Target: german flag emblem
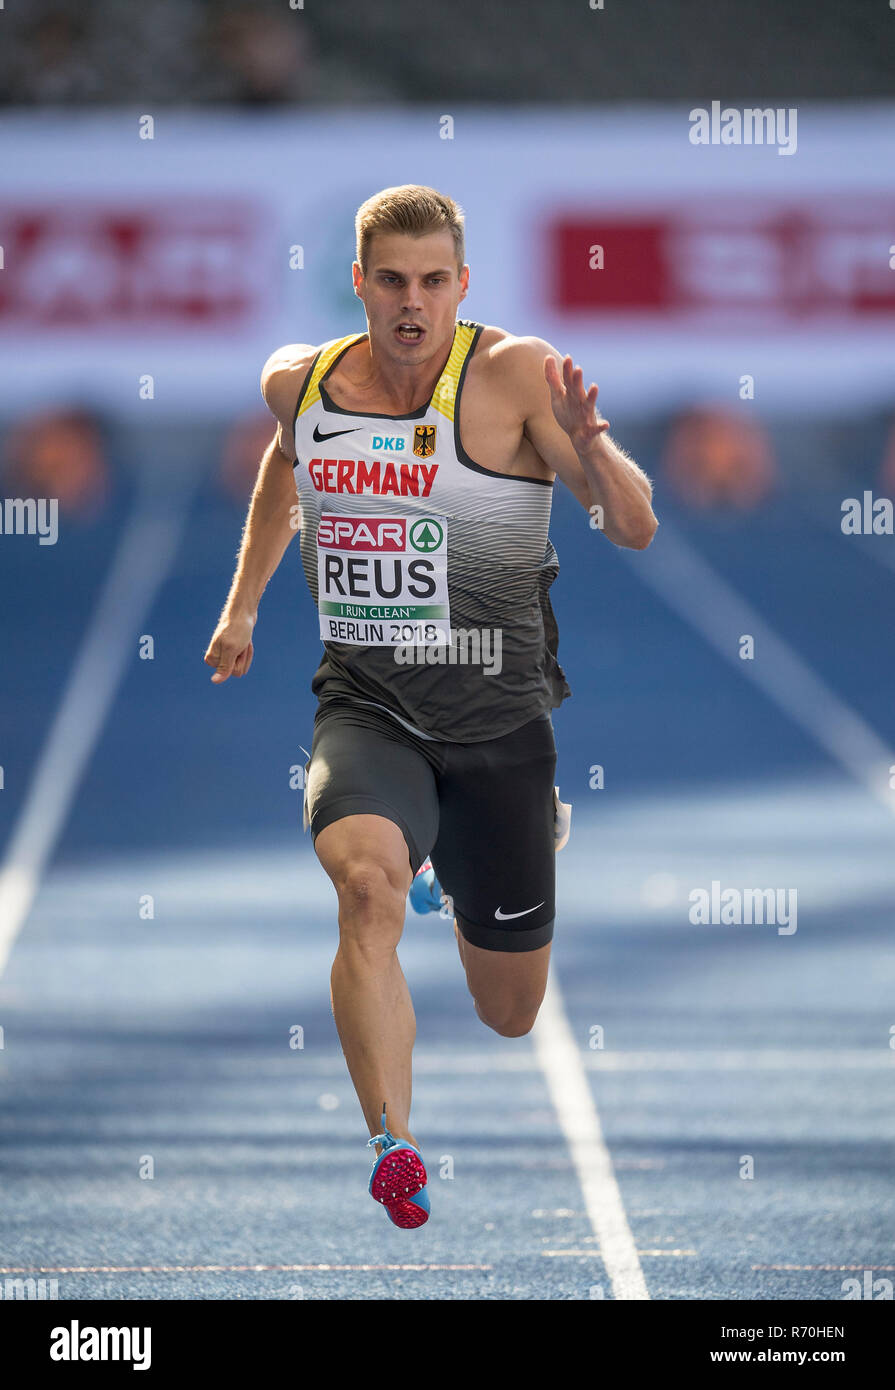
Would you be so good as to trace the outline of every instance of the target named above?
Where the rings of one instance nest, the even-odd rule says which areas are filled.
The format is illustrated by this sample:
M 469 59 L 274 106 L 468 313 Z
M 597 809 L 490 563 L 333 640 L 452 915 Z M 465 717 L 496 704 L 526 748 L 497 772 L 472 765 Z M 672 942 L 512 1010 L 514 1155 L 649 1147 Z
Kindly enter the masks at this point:
M 432 425 L 415 426 L 412 451 L 416 457 L 426 458 L 434 454 L 436 445 L 436 426 Z

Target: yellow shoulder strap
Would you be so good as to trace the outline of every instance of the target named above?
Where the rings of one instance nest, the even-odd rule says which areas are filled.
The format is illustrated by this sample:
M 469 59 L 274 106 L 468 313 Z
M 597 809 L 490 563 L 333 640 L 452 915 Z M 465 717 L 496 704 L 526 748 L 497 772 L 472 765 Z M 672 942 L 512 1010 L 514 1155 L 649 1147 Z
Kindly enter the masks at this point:
M 308 382 L 298 412 L 299 416 L 320 400 L 319 382 L 342 351 L 366 336 L 363 332 L 345 336 L 327 343 L 322 347 Z
M 453 421 L 460 375 L 475 338 L 478 325 L 458 321 L 453 346 L 447 362 L 433 394 L 431 405 L 449 420 Z

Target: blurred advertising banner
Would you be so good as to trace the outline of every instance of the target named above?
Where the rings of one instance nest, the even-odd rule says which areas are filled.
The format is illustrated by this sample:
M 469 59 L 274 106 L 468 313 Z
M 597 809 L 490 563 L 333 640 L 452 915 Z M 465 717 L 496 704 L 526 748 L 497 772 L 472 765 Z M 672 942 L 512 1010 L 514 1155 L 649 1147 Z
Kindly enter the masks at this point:
M 71 200 L 5 202 L 0 210 L 0 237 L 11 273 L 0 277 L 0 331 L 34 328 L 51 334 L 56 327 L 73 326 L 90 335 L 117 328 L 177 330 L 196 327 L 208 331 L 242 327 L 262 312 L 265 286 L 259 279 L 261 230 L 257 207 L 252 202 L 212 196 L 200 202 L 161 199 L 141 204 L 128 197 L 114 202 Z
M 470 289 L 460 313 L 519 334 L 539 335 L 575 357 L 601 388 L 603 408 L 652 414 L 695 400 L 736 403 L 746 382 L 762 412 L 835 412 L 891 407 L 895 385 L 895 105 L 803 107 L 786 151 L 768 144 L 694 144 L 686 108 L 459 109 L 449 114 L 416 107 L 273 113 L 162 114 L 145 140 L 146 119 L 113 108 L 85 115 L 9 112 L 1 116 L 0 301 L 0 412 L 75 403 L 136 417 L 150 405 L 160 415 L 211 420 L 259 405 L 258 376 L 268 353 L 286 342 L 319 343 L 367 326 L 351 284 L 355 209 L 380 188 L 407 182 L 428 183 L 454 196 L 466 212 Z
M 838 315 L 842 328 L 895 320 L 895 280 L 889 250 L 895 228 L 895 197 L 856 196 L 839 204 L 807 199 L 788 202 L 746 194 L 717 199 L 696 199 L 676 207 L 659 207 L 652 215 L 615 213 L 596 206 L 588 218 L 558 216 L 550 230 L 553 303 L 558 312 L 654 315 L 678 319 L 684 332 L 697 315 L 706 322 L 730 323 L 730 316 L 737 315 L 742 323 L 775 323 L 782 331 L 788 326 L 802 326 L 815 315 Z M 604 261 L 597 276 L 593 261 Z

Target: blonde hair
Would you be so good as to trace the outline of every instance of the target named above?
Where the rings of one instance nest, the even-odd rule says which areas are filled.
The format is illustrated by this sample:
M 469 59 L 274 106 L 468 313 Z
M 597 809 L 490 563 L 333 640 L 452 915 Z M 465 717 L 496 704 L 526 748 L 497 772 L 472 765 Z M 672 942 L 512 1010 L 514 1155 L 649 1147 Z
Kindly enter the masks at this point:
M 412 184 L 387 188 L 367 199 L 359 208 L 356 217 L 356 258 L 362 271 L 366 275 L 370 242 L 375 233 L 390 232 L 419 236 L 448 229 L 453 236 L 459 274 L 465 259 L 464 212 L 452 198 L 430 187 Z

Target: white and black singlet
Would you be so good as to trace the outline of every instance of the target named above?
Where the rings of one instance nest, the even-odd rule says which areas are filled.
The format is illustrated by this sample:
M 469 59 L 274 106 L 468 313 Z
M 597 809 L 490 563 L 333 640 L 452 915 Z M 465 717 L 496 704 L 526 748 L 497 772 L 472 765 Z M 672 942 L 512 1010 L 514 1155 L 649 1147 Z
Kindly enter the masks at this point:
M 295 475 L 302 516 L 301 555 L 306 579 L 317 607 L 324 654 L 311 686 L 322 702 L 335 695 L 356 696 L 379 704 L 423 735 L 439 740 L 473 742 L 506 733 L 559 704 L 572 693 L 557 659 L 558 631 L 548 592 L 560 568 L 548 531 L 554 485 L 547 480 L 500 474 L 468 456 L 460 439 L 460 402 L 466 370 L 484 325 L 458 319 L 451 352 L 428 403 L 406 416 L 356 414 L 333 404 L 325 380 L 345 352 L 368 335 L 359 333 L 331 341 L 318 351 L 297 403 L 294 421 Z

